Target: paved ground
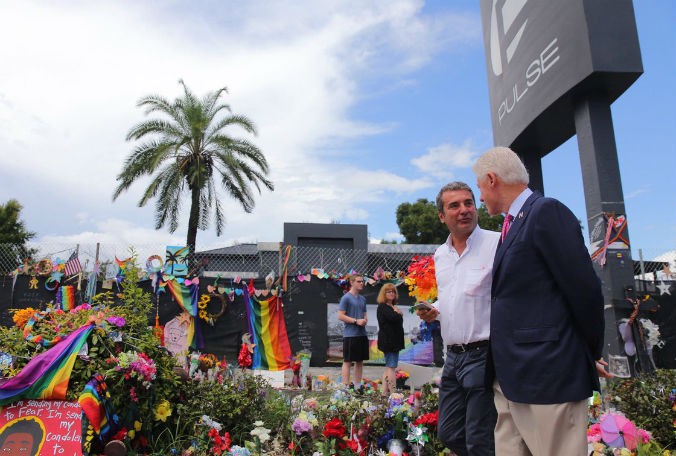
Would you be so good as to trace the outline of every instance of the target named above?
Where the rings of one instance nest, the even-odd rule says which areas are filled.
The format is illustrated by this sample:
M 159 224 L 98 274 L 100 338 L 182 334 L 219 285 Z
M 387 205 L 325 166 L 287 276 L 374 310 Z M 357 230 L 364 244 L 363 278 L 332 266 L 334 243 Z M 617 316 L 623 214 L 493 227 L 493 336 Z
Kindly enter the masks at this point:
M 410 374 L 410 378 L 408 382 L 409 386 L 415 387 L 433 381 L 436 377 L 440 376 L 440 369 L 435 367 L 429 367 L 413 365 L 412 364 L 400 363 L 400 368 L 406 371 Z M 320 367 L 309 367 L 309 374 L 315 379 L 320 375 L 328 375 L 332 382 L 339 382 L 341 377 L 341 365 L 331 365 Z M 381 380 L 384 367 L 380 365 L 365 365 L 363 371 L 363 378 L 374 381 Z M 288 370 L 284 372 L 284 383 L 287 385 L 291 383 L 292 375 L 292 371 Z

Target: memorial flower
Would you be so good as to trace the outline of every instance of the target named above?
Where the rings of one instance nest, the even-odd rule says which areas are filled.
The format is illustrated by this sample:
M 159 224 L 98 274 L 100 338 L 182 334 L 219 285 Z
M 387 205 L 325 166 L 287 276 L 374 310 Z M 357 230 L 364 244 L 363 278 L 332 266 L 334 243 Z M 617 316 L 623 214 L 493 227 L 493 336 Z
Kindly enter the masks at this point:
M 407 371 L 399 369 L 397 369 L 396 372 L 396 379 L 407 379 L 411 376 L 410 375 Z
M 169 402 L 166 400 L 162 400 L 156 405 L 154 412 L 155 421 L 159 421 L 166 422 L 167 418 L 172 415 L 172 411 Z
M 409 287 L 409 295 L 419 301 L 429 302 L 430 303 L 436 301 L 438 294 L 435 273 L 435 266 L 433 256 L 414 256 L 407 270 L 407 274 L 405 277 L 405 282 Z

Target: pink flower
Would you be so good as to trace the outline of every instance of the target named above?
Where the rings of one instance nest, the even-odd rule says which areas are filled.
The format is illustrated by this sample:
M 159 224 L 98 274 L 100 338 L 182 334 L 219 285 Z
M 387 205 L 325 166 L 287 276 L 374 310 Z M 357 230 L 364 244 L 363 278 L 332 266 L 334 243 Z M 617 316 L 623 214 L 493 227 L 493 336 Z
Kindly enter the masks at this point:
M 601 432 L 600 425 L 599 423 L 595 423 L 588 428 L 587 433 L 587 438 L 588 442 L 597 442 L 601 441 Z
M 644 444 L 649 442 L 652 438 L 652 435 L 647 431 L 643 429 L 638 429 L 638 433 L 640 441 Z
M 126 323 L 125 319 L 122 317 L 113 316 L 108 318 L 107 321 L 111 324 L 117 327 L 123 327 Z

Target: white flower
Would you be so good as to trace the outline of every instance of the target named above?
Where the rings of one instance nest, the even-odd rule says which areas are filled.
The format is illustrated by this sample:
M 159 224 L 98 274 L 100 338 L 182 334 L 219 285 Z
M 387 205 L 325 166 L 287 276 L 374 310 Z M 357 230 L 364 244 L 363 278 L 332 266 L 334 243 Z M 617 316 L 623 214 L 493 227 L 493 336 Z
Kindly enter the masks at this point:
M 213 428 L 220 432 L 222 429 L 222 425 L 219 423 L 213 420 L 207 415 L 203 415 L 201 418 L 201 422 L 207 426 L 211 428 Z
M 254 422 L 254 426 L 258 427 L 262 427 L 264 424 L 264 422 L 259 420 Z

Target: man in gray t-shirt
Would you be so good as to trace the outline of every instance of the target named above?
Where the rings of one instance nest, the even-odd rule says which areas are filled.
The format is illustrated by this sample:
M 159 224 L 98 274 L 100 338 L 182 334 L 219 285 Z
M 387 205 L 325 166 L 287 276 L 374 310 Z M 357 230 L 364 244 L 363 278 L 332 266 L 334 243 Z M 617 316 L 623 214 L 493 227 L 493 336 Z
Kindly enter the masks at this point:
M 343 335 L 343 361 L 341 373 L 344 385 L 350 385 L 350 370 L 353 361 L 355 364 L 354 373 L 355 383 L 362 384 L 363 361 L 369 359 L 369 342 L 365 328 L 367 324 L 367 315 L 366 300 L 360 293 L 364 286 L 364 280 L 362 275 L 355 274 L 349 276 L 350 290 L 341 298 L 338 309 L 338 319 L 345 324 Z

